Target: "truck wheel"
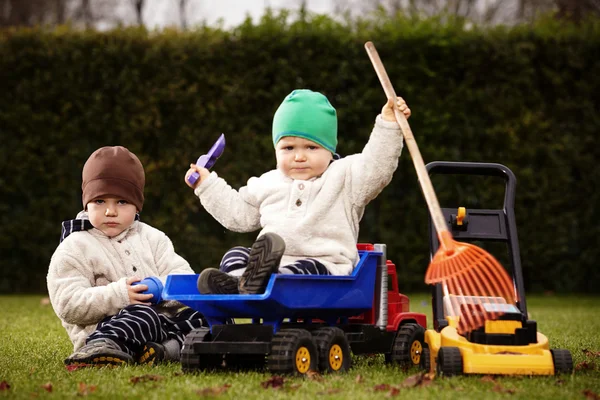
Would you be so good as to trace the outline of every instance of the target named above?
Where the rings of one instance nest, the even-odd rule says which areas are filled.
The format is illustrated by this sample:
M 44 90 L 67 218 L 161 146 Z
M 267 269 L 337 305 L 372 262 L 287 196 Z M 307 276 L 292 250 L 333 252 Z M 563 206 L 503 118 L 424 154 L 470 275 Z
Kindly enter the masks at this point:
M 570 374 L 573 369 L 573 363 L 572 356 L 569 350 L 563 349 L 551 349 L 550 352 L 551 352 L 554 365 L 555 374 Z
M 186 335 L 181 351 L 181 362 L 183 372 L 197 372 L 202 370 L 219 368 L 222 364 L 223 358 L 222 354 L 203 354 L 199 355 L 194 352 L 194 343 L 203 342 L 209 342 L 211 339 L 210 329 L 204 327 L 195 329 Z
M 319 369 L 323 373 L 327 372 L 332 373 L 347 371 L 351 365 L 351 354 L 349 345 L 343 330 L 336 327 L 327 327 L 316 330 L 313 334 L 318 349 Z
M 424 343 L 424 336 L 425 330 L 421 325 L 414 323 L 408 323 L 401 326 L 395 338 L 391 354 L 385 359 L 389 362 L 397 363 L 402 366 L 419 366 L 422 354 Z
M 427 373 L 429 373 L 431 369 L 431 366 L 430 351 L 426 343 L 424 345 L 420 359 L 420 368 L 426 372 Z
M 462 356 L 458 347 L 441 347 L 438 352 L 437 367 L 437 371 L 439 375 L 446 376 L 451 377 L 449 376 L 461 375 L 463 372 L 463 363 Z
M 308 331 L 303 329 L 287 329 L 278 331 L 273 337 L 271 343 L 270 353 L 267 360 L 268 369 L 275 374 L 284 374 L 305 375 L 309 370 L 316 371 L 318 367 L 318 353 L 316 344 Z

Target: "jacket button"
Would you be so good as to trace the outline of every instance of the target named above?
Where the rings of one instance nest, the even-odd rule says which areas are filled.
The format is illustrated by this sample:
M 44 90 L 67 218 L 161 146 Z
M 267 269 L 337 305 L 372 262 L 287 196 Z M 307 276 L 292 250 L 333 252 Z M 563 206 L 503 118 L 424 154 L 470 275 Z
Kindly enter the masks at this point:
M 133 271 L 136 272 L 137 271 L 137 267 L 135 266 L 133 266 Z
M 128 255 L 130 255 L 130 251 L 129 250 L 125 250 L 125 254 Z
M 305 186 L 304 185 L 303 183 L 300 183 L 298 186 L 299 189 L 302 190 L 303 190 Z
M 302 205 L 302 201 L 299 199 L 298 199 L 295 204 L 296 204 L 296 206 L 300 207 Z

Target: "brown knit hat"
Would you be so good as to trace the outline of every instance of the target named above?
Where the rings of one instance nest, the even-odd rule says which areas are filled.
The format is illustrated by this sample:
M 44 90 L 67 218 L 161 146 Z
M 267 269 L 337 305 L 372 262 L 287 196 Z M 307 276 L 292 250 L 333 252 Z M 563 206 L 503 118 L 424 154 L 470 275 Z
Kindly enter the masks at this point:
M 83 206 L 85 210 L 88 203 L 98 197 L 112 195 L 123 199 L 135 205 L 138 211 L 142 210 L 144 199 L 145 172 L 142 165 L 137 156 L 124 147 L 120 146 L 113 147 L 103 147 L 93 152 L 84 165 L 82 175 Z

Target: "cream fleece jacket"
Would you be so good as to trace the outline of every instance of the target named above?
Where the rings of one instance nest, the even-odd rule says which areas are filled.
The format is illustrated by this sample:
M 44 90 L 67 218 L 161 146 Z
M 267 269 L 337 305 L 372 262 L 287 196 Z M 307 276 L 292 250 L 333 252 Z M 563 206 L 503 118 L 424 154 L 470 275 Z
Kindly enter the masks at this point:
M 259 177 L 251 177 L 245 186 L 236 191 L 214 172 L 194 190 L 204 208 L 227 229 L 239 232 L 248 232 L 262 229 L 259 235 L 269 232 L 275 232 L 283 238 L 287 246 L 280 265 L 288 265 L 299 259 L 314 258 L 324 264 L 333 275 L 349 275 L 358 260 L 356 245 L 359 231 L 359 223 L 363 215 L 365 206 L 388 185 L 397 166 L 403 145 L 402 135 L 397 123 L 384 120 L 378 116 L 369 140 L 362 152 L 333 162 L 321 176 L 307 181 L 290 179 L 278 170 L 272 170 Z
M 134 276 L 144 278 L 157 275 L 164 283 L 168 274 L 194 274 L 187 261 L 176 253 L 170 240 L 164 233 L 142 222 L 135 221 L 130 227 L 117 236 L 110 238 L 97 229 L 72 233 L 56 249 L 51 259 L 47 278 L 47 282 L 50 299 L 55 312 L 60 319 L 74 345 L 75 351 L 85 344 L 85 339 L 96 329 L 96 325 L 105 317 L 115 315 L 123 308 L 130 304 L 127 291 L 126 278 Z M 157 307 L 168 314 L 170 308 L 182 308 L 181 304 L 173 302 L 163 302 Z

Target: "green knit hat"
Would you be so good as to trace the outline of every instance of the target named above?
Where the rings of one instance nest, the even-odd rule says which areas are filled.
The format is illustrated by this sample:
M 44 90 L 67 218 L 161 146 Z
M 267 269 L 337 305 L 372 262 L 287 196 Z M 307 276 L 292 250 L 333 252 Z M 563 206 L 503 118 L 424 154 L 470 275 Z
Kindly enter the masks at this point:
M 324 95 L 320 93 L 305 89 L 293 90 L 283 101 L 275 113 L 273 120 L 272 134 L 274 146 L 276 145 L 282 137 L 289 136 L 299 137 L 307 139 L 319 144 L 331 152 L 335 153 L 337 142 L 337 118 L 335 109 Z

